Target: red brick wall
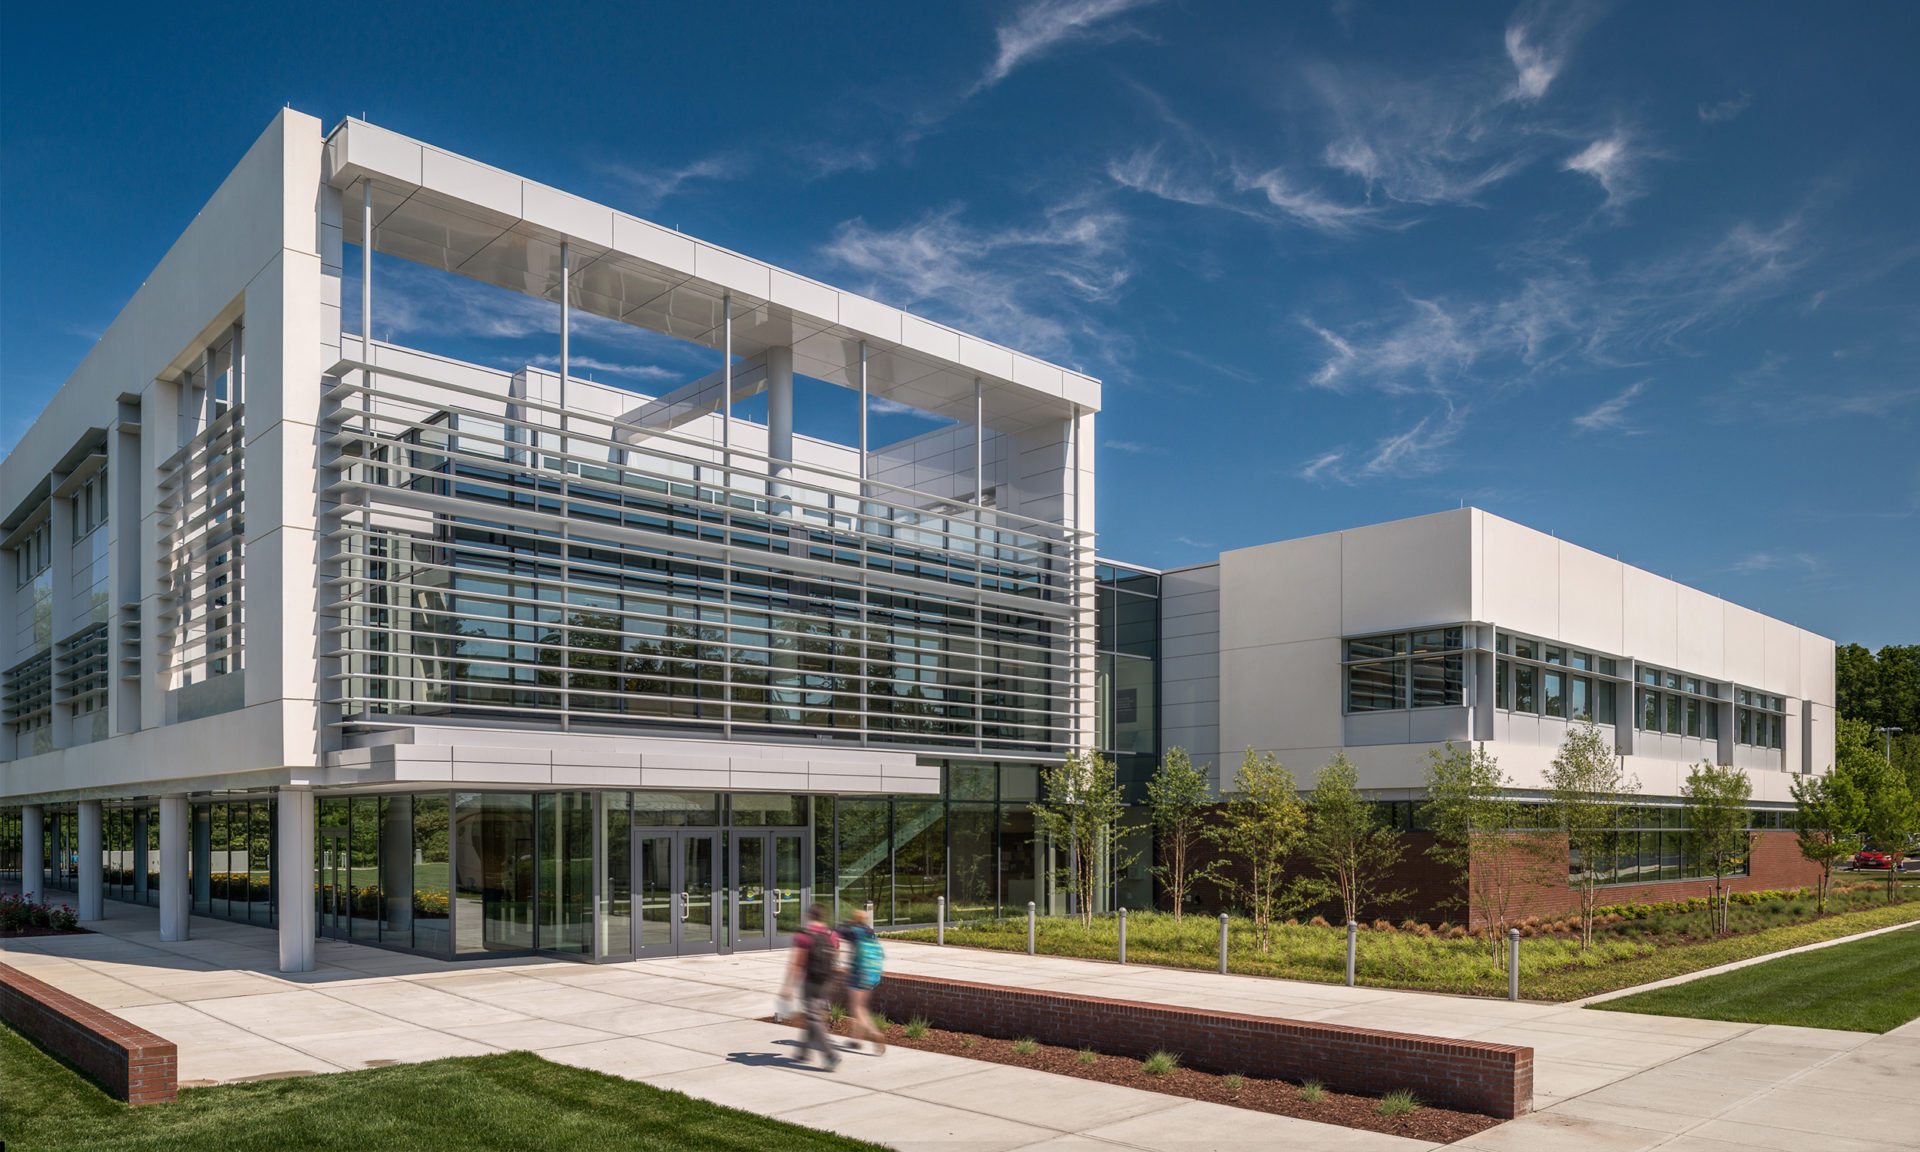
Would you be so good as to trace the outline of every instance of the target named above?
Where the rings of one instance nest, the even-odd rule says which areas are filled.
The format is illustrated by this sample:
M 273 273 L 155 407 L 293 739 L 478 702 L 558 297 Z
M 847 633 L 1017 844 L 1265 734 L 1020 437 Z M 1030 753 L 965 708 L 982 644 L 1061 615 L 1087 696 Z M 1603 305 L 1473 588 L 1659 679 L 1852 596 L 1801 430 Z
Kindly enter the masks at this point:
M 1529 1113 L 1532 1102 L 1533 1049 L 1459 1040 L 906 975 L 889 975 L 875 991 L 874 1006 L 896 1021 L 923 1015 L 935 1026 L 1002 1038 L 1031 1037 L 1049 1043 L 1077 1047 L 1089 1045 L 1103 1053 L 1139 1058 L 1161 1049 L 1179 1054 L 1184 1064 L 1201 1070 L 1296 1080 L 1315 1077 L 1336 1090 L 1374 1095 L 1407 1088 L 1425 1102 L 1506 1119 Z
M 1434 839 L 1427 831 L 1410 831 L 1401 837 L 1403 855 L 1379 886 L 1382 891 L 1397 895 L 1395 899 L 1370 904 L 1361 910 L 1366 921 L 1384 918 L 1396 923 L 1409 917 L 1435 924 L 1447 919 L 1458 921 L 1466 911 L 1465 885 L 1457 876 L 1426 854 Z M 1237 910 L 1227 892 L 1215 883 L 1196 884 L 1196 909 L 1210 914 Z M 1337 901 L 1330 901 L 1302 912 L 1301 920 L 1319 914 L 1337 922 L 1342 914 Z M 1219 858 L 1211 844 L 1202 846 L 1195 859 L 1202 865 Z M 1230 859 L 1225 865 L 1226 872 L 1244 877 L 1244 866 Z M 1287 875 L 1308 874 L 1308 870 L 1297 857 Z M 1170 907 L 1163 896 L 1160 907 Z
M 1796 835 L 1790 831 L 1757 831 L 1749 875 L 1728 878 L 1727 887 L 1733 891 L 1788 889 L 1816 884 L 1819 869 L 1799 854 Z M 1513 902 L 1516 916 L 1561 916 L 1579 911 L 1579 891 L 1569 886 L 1566 854 L 1564 848 L 1552 857 L 1553 865 L 1545 871 L 1541 880 L 1518 891 Z M 1602 887 L 1598 898 L 1601 905 L 1670 901 L 1712 895 L 1714 881 L 1706 879 Z M 1472 922 L 1476 927 L 1486 922 L 1485 910 L 1475 907 Z
M 174 1101 L 177 1094 L 177 1053 L 175 1044 L 9 966 L 0 963 L 0 1019 L 86 1073 L 116 1097 L 134 1105 Z

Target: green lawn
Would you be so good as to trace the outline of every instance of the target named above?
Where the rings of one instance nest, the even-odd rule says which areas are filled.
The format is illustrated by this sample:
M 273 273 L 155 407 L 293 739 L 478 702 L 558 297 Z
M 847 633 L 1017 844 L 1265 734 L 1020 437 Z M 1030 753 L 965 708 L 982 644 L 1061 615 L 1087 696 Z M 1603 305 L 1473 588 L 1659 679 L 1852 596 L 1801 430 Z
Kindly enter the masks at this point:
M 1737 936 L 1705 940 L 1705 912 L 1650 916 L 1597 931 L 1594 947 L 1583 951 L 1571 936 L 1538 935 L 1521 942 L 1521 996 L 1530 999 L 1563 1001 L 1659 980 L 1737 960 L 1899 923 L 1920 920 L 1920 899 L 1888 905 L 1878 891 L 1862 889 L 1834 897 L 1835 914 L 1816 916 L 1810 897 L 1736 909 Z M 1356 967 L 1358 984 L 1488 996 L 1504 996 L 1508 981 L 1482 941 L 1369 930 L 1359 936 Z M 1258 952 L 1249 920 L 1237 917 L 1229 923 L 1229 970 L 1237 973 L 1322 982 L 1344 980 L 1345 930 L 1304 924 L 1275 927 L 1272 951 Z M 1212 970 L 1218 965 L 1218 920 L 1207 916 L 1188 916 L 1178 923 L 1165 913 L 1135 913 L 1129 916 L 1129 962 Z M 1100 916 L 1088 930 L 1074 917 L 1044 917 L 1036 923 L 1036 949 L 1042 954 L 1113 960 L 1117 952 L 1117 920 Z M 947 944 L 1024 952 L 1027 926 L 1024 918 L 948 925 Z M 931 942 L 933 929 L 908 929 L 890 936 Z
M 1882 1033 L 1920 1017 L 1920 929 L 1910 929 L 1754 965 L 1743 969 L 1595 1005 L 1602 1010 L 1768 1024 L 1779 1024 Z
M 409 1152 L 507 1150 L 659 1149 L 816 1150 L 874 1150 L 875 1146 L 745 1113 L 611 1076 L 548 1062 L 529 1053 L 512 1053 L 257 1083 L 186 1089 L 175 1104 L 130 1108 L 109 1098 L 88 1081 L 9 1028 L 0 1025 L 0 1143 L 10 1152 L 58 1148 L 107 1152 L 172 1148 L 209 1152 L 225 1150 L 404 1149 Z

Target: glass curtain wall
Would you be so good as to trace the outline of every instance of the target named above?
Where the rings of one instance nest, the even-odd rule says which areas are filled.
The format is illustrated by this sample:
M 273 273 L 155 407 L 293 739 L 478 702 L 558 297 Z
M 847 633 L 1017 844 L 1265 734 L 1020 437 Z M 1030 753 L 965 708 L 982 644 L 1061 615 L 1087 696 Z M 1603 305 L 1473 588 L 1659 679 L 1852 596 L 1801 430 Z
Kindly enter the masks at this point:
M 946 765 L 945 797 L 814 796 L 815 890 L 840 920 L 871 901 L 876 922 L 883 925 L 925 924 L 935 919 L 938 898 L 947 897 L 949 921 L 1021 915 L 1030 899 L 1046 908 L 1049 886 L 1041 872 L 1030 805 L 1038 794 L 1038 770 L 1034 765 L 956 762 Z
M 190 811 L 190 886 L 195 914 L 267 925 L 277 924 L 277 898 L 272 880 L 275 854 L 274 800 L 219 800 L 195 804 Z M 157 809 L 136 812 L 134 841 L 149 840 L 146 858 L 150 866 L 145 898 L 150 902 L 158 898 L 159 822 Z

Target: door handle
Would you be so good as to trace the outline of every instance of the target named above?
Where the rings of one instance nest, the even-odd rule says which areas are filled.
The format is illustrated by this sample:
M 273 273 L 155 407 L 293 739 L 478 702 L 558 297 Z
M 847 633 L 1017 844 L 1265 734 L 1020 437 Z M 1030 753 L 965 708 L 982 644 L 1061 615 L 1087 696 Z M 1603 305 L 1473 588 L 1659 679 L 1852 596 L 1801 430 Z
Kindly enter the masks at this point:
M 680 920 L 684 923 L 688 917 L 689 905 L 689 900 L 688 893 L 683 891 L 679 894 L 680 908 Z

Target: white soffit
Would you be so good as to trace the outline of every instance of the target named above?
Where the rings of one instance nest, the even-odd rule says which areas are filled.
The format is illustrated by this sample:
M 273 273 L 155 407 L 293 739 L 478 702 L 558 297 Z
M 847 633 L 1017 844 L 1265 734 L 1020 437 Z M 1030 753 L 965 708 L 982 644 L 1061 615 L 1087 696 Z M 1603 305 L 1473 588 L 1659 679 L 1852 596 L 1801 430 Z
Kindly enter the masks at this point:
M 354 244 L 362 234 L 362 179 L 372 184 L 376 250 L 557 302 L 561 240 L 571 244 L 575 305 L 585 311 L 715 348 L 722 344 L 722 297 L 733 295 L 735 354 L 750 357 L 779 344 L 793 347 L 796 373 L 857 389 L 860 340 L 867 341 L 870 392 L 969 424 L 974 416 L 974 380 L 982 380 L 987 423 L 1000 432 L 1018 432 L 1101 407 L 1097 380 L 474 161 L 358 120 L 347 119 L 328 136 L 324 172 L 328 184 L 343 191 L 344 236 Z

